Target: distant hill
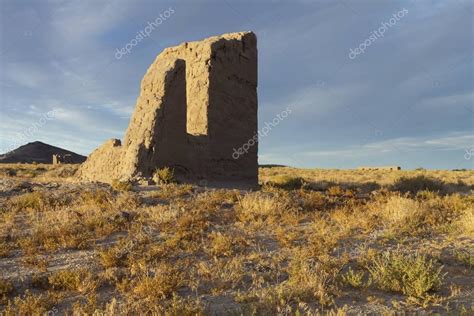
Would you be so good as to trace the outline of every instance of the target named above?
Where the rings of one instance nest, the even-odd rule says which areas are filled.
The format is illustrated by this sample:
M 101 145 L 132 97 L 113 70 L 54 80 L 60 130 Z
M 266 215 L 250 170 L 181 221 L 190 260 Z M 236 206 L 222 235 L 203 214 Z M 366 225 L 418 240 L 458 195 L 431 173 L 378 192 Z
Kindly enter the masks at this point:
M 35 141 L 19 147 L 7 153 L 0 156 L 0 163 L 34 163 L 32 162 L 52 164 L 52 154 L 59 154 L 61 155 L 70 154 L 72 159 L 72 163 L 81 163 L 85 161 L 87 157 L 83 156 L 67 150 L 37 141 Z

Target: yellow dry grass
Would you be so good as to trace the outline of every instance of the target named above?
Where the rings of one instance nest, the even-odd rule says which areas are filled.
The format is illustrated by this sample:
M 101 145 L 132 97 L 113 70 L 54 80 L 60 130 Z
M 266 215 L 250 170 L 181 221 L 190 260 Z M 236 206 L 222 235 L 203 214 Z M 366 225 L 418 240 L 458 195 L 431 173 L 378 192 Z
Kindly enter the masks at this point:
M 146 188 L 117 183 L 112 186 L 78 182 L 73 175 L 78 166 L 0 165 L 0 271 L 0 311 L 7 315 L 48 313 L 105 314 L 158 314 L 181 315 L 220 314 L 282 315 L 303 314 L 416 313 L 421 309 L 435 313 L 472 313 L 474 274 L 472 268 L 474 225 L 474 171 L 397 171 L 305 170 L 290 168 L 260 168 L 261 189 L 253 191 L 203 188 L 191 185 L 171 183 Z

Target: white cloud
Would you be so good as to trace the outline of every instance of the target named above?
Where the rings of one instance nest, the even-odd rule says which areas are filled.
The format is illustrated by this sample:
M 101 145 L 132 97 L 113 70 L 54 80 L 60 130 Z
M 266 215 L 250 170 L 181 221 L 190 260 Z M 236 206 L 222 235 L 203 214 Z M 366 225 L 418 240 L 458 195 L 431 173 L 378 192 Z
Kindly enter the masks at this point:
M 405 137 L 390 139 L 378 142 L 369 143 L 361 146 L 350 146 L 343 149 L 329 150 L 316 150 L 302 151 L 298 153 L 298 156 L 305 157 L 327 157 L 325 158 L 336 157 L 340 158 L 342 157 L 349 158 L 374 156 L 382 153 L 414 151 L 433 150 L 462 150 L 474 147 L 474 134 L 456 133 L 452 135 L 448 135 L 436 138 L 409 137 Z
M 456 106 L 472 106 L 474 103 L 474 92 L 467 92 L 469 93 L 455 94 L 445 96 L 431 97 L 422 99 L 419 103 L 419 107 L 429 108 L 448 108 L 452 109 Z M 449 110 L 445 109 L 443 110 Z
M 54 7 L 51 13 L 51 24 L 54 28 L 60 37 L 52 40 L 59 40 L 71 44 L 82 45 L 84 44 L 93 45 L 100 36 L 107 31 L 112 29 L 129 15 L 133 9 L 133 2 L 117 0 L 115 1 L 74 1 L 66 2 Z M 88 47 L 80 47 L 84 49 Z
M 6 71 L 7 78 L 14 83 L 27 88 L 37 88 L 43 85 L 48 83 L 48 73 L 41 67 L 35 64 L 23 62 L 21 63 L 11 63 L 7 64 Z
M 362 96 L 368 92 L 368 87 L 362 84 L 344 85 L 336 87 L 328 87 L 324 81 L 317 81 L 312 85 L 306 86 L 286 99 L 286 101 L 271 105 L 271 108 L 276 109 L 284 109 L 288 107 L 294 111 L 294 115 L 298 115 L 307 116 L 312 114 L 317 115 L 322 115 L 340 109 L 341 107 L 350 106 L 354 99 Z M 270 108 L 269 104 L 264 104 L 262 108 Z

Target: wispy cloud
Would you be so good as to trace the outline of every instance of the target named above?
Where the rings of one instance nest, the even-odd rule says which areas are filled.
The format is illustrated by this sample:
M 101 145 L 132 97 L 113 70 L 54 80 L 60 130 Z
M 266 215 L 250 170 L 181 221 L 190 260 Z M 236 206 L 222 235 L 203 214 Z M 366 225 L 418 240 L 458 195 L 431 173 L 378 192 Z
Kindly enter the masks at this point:
M 451 95 L 432 97 L 425 98 L 420 101 L 419 106 L 428 109 L 451 110 L 453 110 L 453 107 L 461 107 L 459 106 L 468 107 L 472 107 L 474 104 L 474 92 L 469 92 L 467 93 L 455 94 Z
M 8 144 L 10 136 L 17 134 L 43 113 L 55 108 L 60 109 L 58 118 L 35 136 L 45 142 L 60 143 L 87 154 L 106 139 L 123 135 L 140 89 L 140 81 L 150 64 L 164 47 L 231 31 L 254 30 L 258 35 L 259 61 L 259 122 L 264 123 L 289 106 L 294 110 L 291 117 L 258 144 L 261 161 L 296 164 L 286 156 L 292 153 L 300 166 L 319 164 L 352 165 L 354 157 L 378 159 L 383 153 L 402 162 L 408 159 L 404 153 L 421 153 L 411 160 L 428 159 L 435 165 L 449 166 L 459 155 L 455 151 L 471 141 L 473 104 L 472 49 L 472 5 L 468 0 L 431 2 L 406 0 L 387 2 L 364 0 L 344 4 L 337 1 L 249 2 L 236 1 L 230 6 L 216 0 L 171 2 L 161 1 L 151 5 L 150 0 L 78 1 L 25 1 L 4 0 L 2 4 L 2 24 L 0 46 L 0 144 Z M 389 16 L 405 6 L 410 12 L 400 24 L 362 56 L 352 61 L 347 56 L 348 48 L 356 45 Z M 117 62 L 114 56 L 116 48 L 128 42 L 149 21 L 171 5 L 177 13 L 128 57 Z M 426 153 L 433 150 L 442 154 L 434 156 Z
M 24 88 L 38 88 L 43 85 L 47 85 L 49 77 L 47 73 L 44 68 L 36 64 L 25 62 L 21 63 L 17 62 L 7 64 L 5 68 L 6 76 L 11 82 L 11 84 L 15 84 L 20 86 Z
M 444 151 L 451 150 L 462 150 L 474 146 L 474 134 L 465 134 L 457 133 L 453 135 L 448 135 L 436 138 L 422 138 L 406 137 L 389 139 L 382 141 L 369 143 L 359 146 L 351 146 L 343 149 L 329 150 L 316 150 L 302 151 L 296 154 L 302 157 L 339 157 L 352 158 L 356 156 L 359 157 L 367 157 L 380 154 L 381 153 L 395 153 L 411 151 L 436 150 L 440 150 Z

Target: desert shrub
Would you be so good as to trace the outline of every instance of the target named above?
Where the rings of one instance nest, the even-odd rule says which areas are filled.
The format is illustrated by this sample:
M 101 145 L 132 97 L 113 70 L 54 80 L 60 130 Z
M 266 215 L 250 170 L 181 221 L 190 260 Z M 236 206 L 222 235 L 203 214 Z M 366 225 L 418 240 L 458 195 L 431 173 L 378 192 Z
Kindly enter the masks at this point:
M 343 282 L 349 285 L 354 288 L 359 288 L 363 286 L 364 286 L 364 277 L 365 273 L 362 271 L 355 271 L 351 269 L 350 267 L 346 273 L 342 275 L 342 278 Z
M 77 291 L 85 295 L 85 294 L 94 293 L 101 281 L 89 271 L 85 267 L 80 269 L 72 270 L 65 270 L 59 271 L 54 273 L 48 277 L 48 283 L 50 287 L 54 290 L 59 291 Z
M 288 207 L 287 201 L 278 196 L 274 196 L 263 193 L 258 192 L 246 194 L 238 200 L 238 205 L 237 214 L 240 221 L 245 222 L 264 221 L 268 218 L 276 216 L 281 213 L 285 211 Z
M 209 314 L 205 312 L 206 308 L 206 304 L 199 299 L 185 298 L 176 295 L 167 301 L 160 301 L 158 305 L 155 300 L 141 300 L 143 301 L 133 303 L 129 302 L 124 302 L 114 297 L 107 303 L 103 309 L 96 309 L 93 314 L 89 310 L 89 306 L 79 306 L 73 310 L 73 315 L 88 315 L 92 314 L 97 315 L 177 315 L 192 316 L 190 315 L 201 316 Z
M 295 196 L 298 200 L 300 206 L 303 211 L 313 212 L 314 211 L 320 211 L 324 210 L 327 205 L 327 202 L 324 195 L 321 192 L 304 190 L 296 191 L 296 196 Z
M 53 290 L 66 290 L 73 291 L 78 289 L 81 283 L 81 275 L 77 271 L 71 270 L 62 270 L 64 271 L 59 271 L 53 274 L 48 277 L 48 282 L 50 286 L 51 286 Z
M 245 247 L 246 243 L 242 236 L 236 236 L 230 233 L 212 232 L 209 236 L 210 240 L 209 253 L 215 256 L 230 256 L 234 254 Z
M 66 178 L 71 177 L 75 175 L 80 165 L 78 164 L 62 164 L 64 165 L 59 165 L 55 166 L 46 172 L 44 173 L 44 177 L 47 178 Z
M 402 193 L 408 193 L 415 194 L 420 191 L 428 191 L 441 192 L 444 187 L 444 183 L 440 180 L 422 175 L 414 177 L 402 177 L 395 181 L 395 182 L 392 186 L 392 191 L 398 191 Z
M 441 266 L 436 266 L 433 260 L 429 259 L 424 255 L 416 254 L 404 254 L 398 250 L 394 251 L 388 251 L 374 258 L 367 268 L 374 284 L 379 288 L 383 290 L 398 292 L 412 297 L 421 298 L 431 291 L 439 289 L 442 283 L 444 277 Z
M 10 255 L 11 248 L 10 247 L 6 242 L 0 241 L 0 258 L 7 257 Z
M 43 315 L 49 312 L 57 311 L 54 306 L 54 302 L 47 294 L 43 294 L 35 295 L 30 293 L 29 290 L 26 290 L 25 294 L 21 296 L 15 297 L 13 301 L 9 301 L 5 309 L 5 315 Z
M 383 223 L 386 227 L 390 228 L 399 232 L 412 231 L 419 223 L 421 212 L 421 204 L 415 200 L 404 197 L 398 196 L 393 196 L 388 198 L 386 202 L 383 206 L 381 212 L 382 217 L 383 215 Z
M 210 253 L 215 256 L 227 256 L 232 254 L 233 246 L 233 241 L 230 235 L 219 233 L 221 232 L 213 232 L 210 236 Z
M 183 184 L 169 183 L 171 184 L 161 185 L 159 190 L 155 191 L 150 194 L 150 197 L 164 199 L 174 199 L 181 198 L 192 195 L 196 189 L 190 184 Z
M 327 190 L 327 194 L 330 196 L 342 196 L 344 194 L 344 190 L 339 186 L 335 185 L 337 186 L 330 186 Z
M 170 298 L 172 294 L 176 292 L 179 287 L 183 284 L 183 273 L 176 268 L 170 265 L 163 265 L 156 271 L 153 276 L 149 275 L 146 275 L 140 278 L 133 287 L 132 291 L 138 298 L 161 299 Z
M 109 191 L 101 189 L 97 189 L 99 190 L 85 191 L 81 193 L 78 200 L 80 204 L 90 206 L 96 207 L 101 210 L 105 211 L 111 209 L 113 205 L 113 196 Z
M 472 203 L 474 199 L 468 197 L 464 197 L 458 194 L 442 196 L 436 196 L 423 202 L 425 212 L 424 212 L 423 220 L 426 225 L 435 228 L 437 227 L 445 229 L 447 224 L 449 225 L 462 218 L 465 223 L 469 223 L 469 218 L 470 217 L 465 215 L 468 214 L 469 210 L 473 211 Z M 470 223 L 474 224 L 473 218 Z
M 59 207 L 68 204 L 69 200 L 68 196 L 54 196 L 45 192 L 36 191 L 34 192 L 23 194 L 15 197 L 9 201 L 9 208 L 17 212 L 24 211 L 35 211 L 39 212 L 50 210 L 48 209 Z
M 40 192 L 35 192 L 31 193 L 27 193 L 23 195 L 16 197 L 13 201 L 14 205 L 16 206 L 19 211 L 22 210 L 27 210 L 29 209 L 34 210 L 38 210 L 38 211 L 43 209 L 49 204 L 49 200 L 46 196 L 46 195 Z
M 6 168 L 8 169 L 2 170 L 2 174 L 5 176 L 11 177 L 15 177 L 17 175 L 17 171 L 14 169 Z
M 205 261 L 199 262 L 196 266 L 195 274 L 200 278 L 203 285 L 210 288 L 212 293 L 219 294 L 230 289 L 235 289 L 243 285 L 243 282 L 246 275 L 246 269 L 243 258 L 239 256 L 235 256 L 227 258 L 216 258 L 212 261 Z
M 458 234 L 470 237 L 474 237 L 474 207 L 471 206 L 462 211 L 462 212 L 458 219 L 453 223 L 454 231 L 457 235 Z
M 380 189 L 381 187 L 381 185 L 376 182 L 372 181 L 368 182 L 366 182 L 358 184 L 358 186 L 359 190 L 363 193 L 369 193 Z
M 160 184 L 168 184 L 176 182 L 175 176 L 174 174 L 174 170 L 168 167 L 165 167 L 160 169 L 156 169 L 153 175 L 153 179 L 155 183 Z
M 120 193 L 117 197 L 116 197 L 114 205 L 115 209 L 120 210 L 126 209 L 127 210 L 132 210 L 137 208 L 141 205 L 142 201 L 139 195 L 138 194 L 134 194 L 132 190 L 131 192 L 128 191 Z
M 463 250 L 459 250 L 454 252 L 454 258 L 460 263 L 470 268 L 474 268 L 474 255 L 473 255 L 468 251 Z
M 210 220 L 212 213 L 209 213 L 204 210 L 197 209 L 189 212 L 184 213 L 179 217 L 178 217 L 175 225 L 165 228 L 175 232 L 174 236 L 166 241 L 168 246 L 172 248 L 177 247 L 183 247 L 186 245 L 193 247 L 192 243 L 197 243 L 198 240 L 203 233 L 209 228 L 210 224 Z
M 9 295 L 12 295 L 15 291 L 15 289 L 11 281 L 5 280 L 0 280 L 0 304 L 3 303 L 5 303 L 7 300 Z
M 315 299 L 322 305 L 329 305 L 333 303 L 333 296 L 337 290 L 336 281 L 336 277 L 340 271 L 340 267 L 338 263 L 329 258 L 317 261 L 313 258 L 309 258 L 301 252 L 297 252 L 289 263 L 288 270 L 288 280 L 283 283 L 290 295 L 300 301 L 305 301 L 309 302 Z
M 112 248 L 100 250 L 98 253 L 99 255 L 101 265 L 106 269 L 109 268 L 117 267 L 123 264 L 124 262 L 124 257 L 125 253 L 120 249 L 115 247 L 112 247 Z
M 133 187 L 131 183 L 128 181 L 121 181 L 117 179 L 114 179 L 111 184 L 112 188 L 117 191 L 131 191 Z
M 301 188 L 305 183 L 304 179 L 300 177 L 295 177 L 287 175 L 277 175 L 279 176 L 272 177 L 270 181 L 266 183 L 269 185 L 288 190 L 293 190 Z
M 446 232 L 452 230 L 452 226 L 456 226 L 455 222 L 459 223 L 457 231 L 463 231 L 469 228 L 458 221 L 469 209 L 469 203 L 459 195 L 452 195 L 441 197 L 432 192 L 423 191 L 418 193 L 416 199 L 412 199 L 398 195 L 390 196 L 381 206 L 381 211 L 378 215 L 385 227 L 396 233 L 402 233 L 415 234 L 441 232 Z M 469 222 L 468 217 L 466 217 L 463 222 Z
M 128 256 L 130 252 L 137 248 L 139 241 L 134 239 L 127 238 L 123 238 L 118 241 L 118 243 L 111 247 L 104 249 L 99 250 L 99 254 L 100 262 L 105 269 L 109 268 L 121 266 L 125 266 L 125 260 Z

